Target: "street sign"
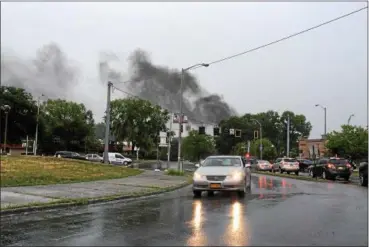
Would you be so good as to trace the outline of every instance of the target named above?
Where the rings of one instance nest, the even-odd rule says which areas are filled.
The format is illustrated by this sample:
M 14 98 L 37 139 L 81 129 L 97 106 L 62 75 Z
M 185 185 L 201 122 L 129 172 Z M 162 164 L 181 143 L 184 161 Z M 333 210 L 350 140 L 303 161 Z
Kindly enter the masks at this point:
M 235 133 L 235 129 L 230 129 L 229 132 L 230 135 L 234 135 Z
M 259 146 L 260 151 L 264 150 L 263 149 L 263 145 L 261 143 Z

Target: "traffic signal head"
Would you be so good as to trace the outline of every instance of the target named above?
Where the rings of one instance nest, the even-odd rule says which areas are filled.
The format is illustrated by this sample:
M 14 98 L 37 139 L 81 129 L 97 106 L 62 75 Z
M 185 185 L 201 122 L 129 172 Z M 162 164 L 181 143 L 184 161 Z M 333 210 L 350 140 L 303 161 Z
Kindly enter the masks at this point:
M 216 128 L 213 128 L 213 135 L 215 136 L 219 136 L 220 130 L 218 127 L 214 127 Z
M 254 131 L 254 139 L 257 139 L 258 137 L 258 131 Z
M 237 129 L 235 131 L 235 137 L 241 137 L 241 130 Z

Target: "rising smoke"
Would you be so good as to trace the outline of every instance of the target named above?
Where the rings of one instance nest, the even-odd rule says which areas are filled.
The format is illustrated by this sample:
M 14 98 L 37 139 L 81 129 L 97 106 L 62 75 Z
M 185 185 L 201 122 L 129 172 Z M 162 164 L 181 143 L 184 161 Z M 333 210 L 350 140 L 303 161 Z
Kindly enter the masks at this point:
M 101 54 L 99 66 L 100 70 L 100 79 L 104 84 L 108 80 L 115 82 L 122 83 L 120 87 L 140 97 L 148 100 L 155 104 L 159 105 L 171 112 L 179 112 L 179 96 L 181 76 L 179 70 L 172 70 L 166 67 L 156 65 L 152 63 L 147 53 L 141 50 L 135 50 L 129 58 L 129 71 L 131 72 L 128 80 L 116 69 L 109 65 L 118 59 L 116 55 L 107 53 Z M 183 111 L 188 118 L 198 123 L 218 123 L 223 119 L 227 118 L 236 113 L 219 95 L 207 93 L 200 85 L 196 78 L 189 73 L 185 73 L 185 82 L 183 86 L 184 95 L 183 100 Z M 128 81 L 124 83 L 121 82 Z
M 56 43 L 51 43 L 38 50 L 34 59 L 26 60 L 18 57 L 2 48 L 1 59 L 1 85 L 22 87 L 36 97 L 43 94 L 52 99 L 59 98 L 73 100 L 84 103 L 95 112 L 95 114 L 102 117 L 103 110 L 105 103 L 101 104 L 105 99 L 105 91 L 101 90 L 108 80 L 119 84 L 120 88 L 163 107 L 171 112 L 179 112 L 179 93 L 181 76 L 179 70 L 175 70 L 153 64 L 145 51 L 139 50 L 134 51 L 128 58 L 128 74 L 123 73 L 127 66 L 115 67 L 114 63 L 120 60 L 115 53 L 101 53 L 99 60 L 99 81 L 104 83 L 98 85 L 88 84 L 89 88 L 93 86 L 98 90 L 78 90 L 81 84 L 78 80 L 78 67 L 74 67 Z M 188 118 L 198 123 L 216 123 L 236 113 L 219 95 L 208 93 L 190 73 L 185 73 L 183 105 L 183 111 Z M 73 97 L 74 90 L 78 93 Z M 91 92 L 96 94 L 91 96 Z
M 70 92 L 77 84 L 77 69 L 70 64 L 66 57 L 57 44 L 52 43 L 47 45 L 46 45 L 37 51 L 36 57 L 32 60 L 21 59 L 11 52 L 2 49 L 1 58 L 1 85 L 18 87 L 23 88 L 36 97 L 43 94 L 48 96 L 48 98 L 68 98 Z

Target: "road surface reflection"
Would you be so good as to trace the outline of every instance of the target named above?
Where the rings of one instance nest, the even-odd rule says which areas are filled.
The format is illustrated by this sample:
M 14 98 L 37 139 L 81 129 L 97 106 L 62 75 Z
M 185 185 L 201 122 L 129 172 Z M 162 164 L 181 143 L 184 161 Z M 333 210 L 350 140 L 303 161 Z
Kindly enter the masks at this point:
M 203 217 L 204 215 L 202 206 L 202 202 L 199 200 L 193 202 L 193 215 L 190 224 L 192 228 L 192 233 L 190 237 L 187 242 L 187 245 L 192 246 L 203 246 L 207 245 L 207 238 L 202 228 L 204 220 Z
M 244 205 L 237 201 L 234 201 L 230 208 L 230 221 L 227 226 L 226 231 L 223 237 L 223 239 L 224 243 L 230 246 L 244 246 L 248 244 L 248 240 L 249 234 L 248 232 L 246 220 L 244 218 Z

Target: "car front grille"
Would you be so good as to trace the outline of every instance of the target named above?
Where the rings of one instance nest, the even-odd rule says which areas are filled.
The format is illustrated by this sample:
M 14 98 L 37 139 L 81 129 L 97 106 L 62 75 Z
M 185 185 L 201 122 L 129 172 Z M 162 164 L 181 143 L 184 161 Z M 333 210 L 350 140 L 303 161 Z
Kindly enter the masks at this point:
M 226 176 L 206 176 L 207 180 L 214 181 L 221 181 L 225 180 Z

